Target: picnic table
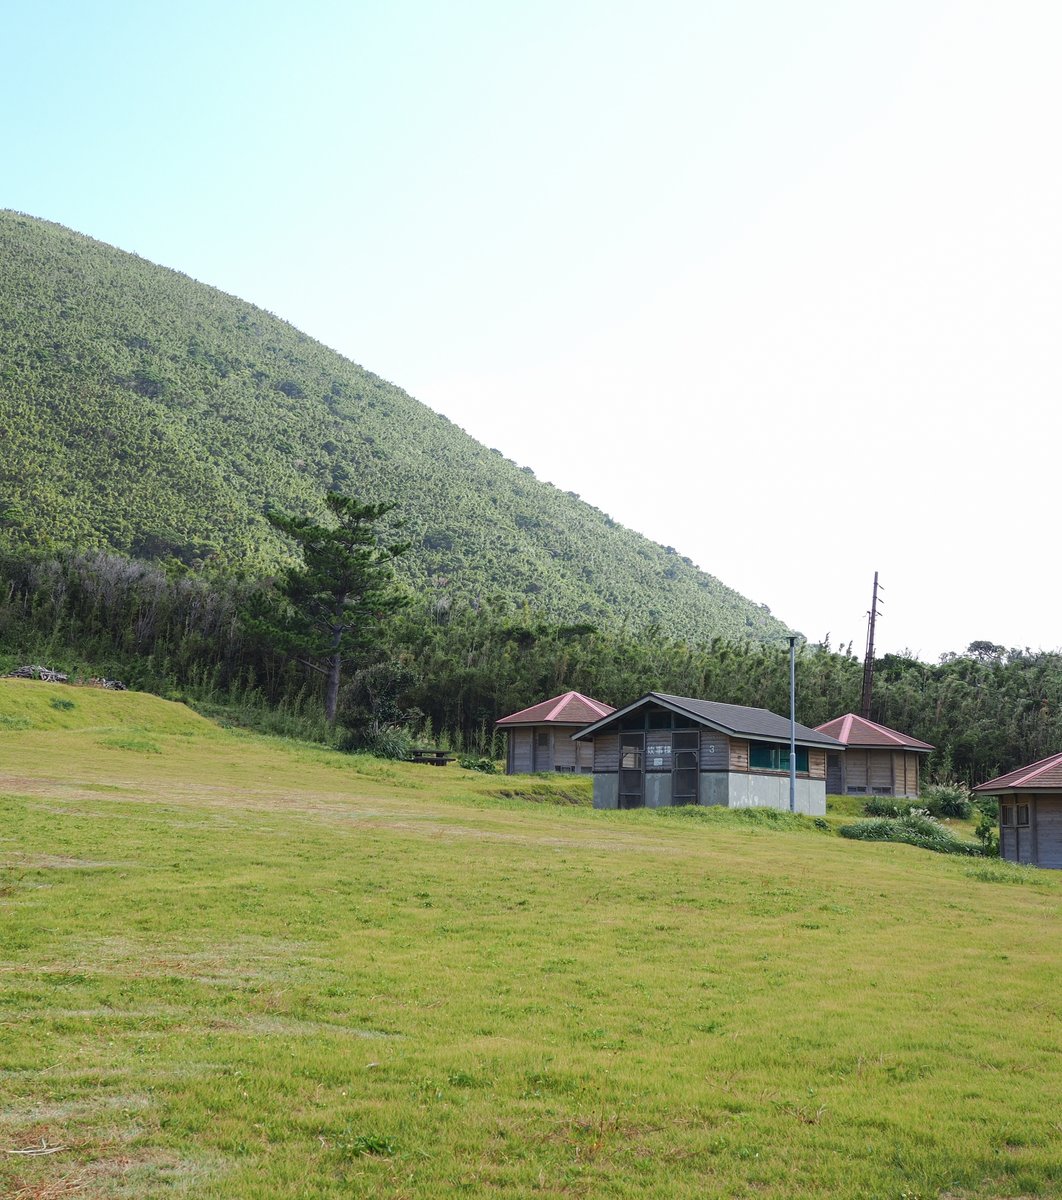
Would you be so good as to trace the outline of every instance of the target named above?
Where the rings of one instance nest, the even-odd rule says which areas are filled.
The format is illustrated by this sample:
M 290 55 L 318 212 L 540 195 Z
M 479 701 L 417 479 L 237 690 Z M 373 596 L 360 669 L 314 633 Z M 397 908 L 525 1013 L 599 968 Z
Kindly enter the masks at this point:
M 416 763 L 423 763 L 434 766 L 443 767 L 455 757 L 444 749 L 439 748 L 433 749 L 415 749 L 411 751 L 409 761 Z

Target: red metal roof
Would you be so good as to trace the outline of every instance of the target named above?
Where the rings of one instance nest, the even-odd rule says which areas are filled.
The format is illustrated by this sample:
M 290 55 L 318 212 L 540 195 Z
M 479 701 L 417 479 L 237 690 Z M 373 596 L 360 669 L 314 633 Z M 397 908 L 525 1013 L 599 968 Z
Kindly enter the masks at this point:
M 993 780 L 980 784 L 972 790 L 977 793 L 993 794 L 1006 791 L 1051 791 L 1062 790 L 1062 754 L 1057 754 L 1050 757 L 1016 769 Z
M 496 724 L 502 726 L 549 724 L 568 725 L 581 727 L 596 721 L 614 712 L 614 708 L 574 691 L 570 691 L 500 719 Z
M 856 715 L 849 713 L 816 727 L 817 731 L 828 734 L 851 748 L 882 748 L 901 749 L 919 752 L 928 752 L 934 749 L 932 745 Z

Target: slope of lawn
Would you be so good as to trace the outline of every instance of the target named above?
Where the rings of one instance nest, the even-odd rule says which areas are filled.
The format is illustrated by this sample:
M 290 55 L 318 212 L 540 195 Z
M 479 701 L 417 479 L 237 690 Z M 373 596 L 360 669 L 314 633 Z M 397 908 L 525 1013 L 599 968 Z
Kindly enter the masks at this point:
M 806 821 L 707 812 L 599 814 L 584 806 L 586 780 L 521 781 L 380 761 L 226 731 L 155 698 L 0 680 L 0 1195 L 14 1197 L 552 1197 L 1047 1197 L 1062 1193 L 1062 967 L 1058 954 L 1062 892 L 1054 874 L 928 854 L 902 845 L 848 843 Z M 538 803 L 497 793 L 525 789 Z

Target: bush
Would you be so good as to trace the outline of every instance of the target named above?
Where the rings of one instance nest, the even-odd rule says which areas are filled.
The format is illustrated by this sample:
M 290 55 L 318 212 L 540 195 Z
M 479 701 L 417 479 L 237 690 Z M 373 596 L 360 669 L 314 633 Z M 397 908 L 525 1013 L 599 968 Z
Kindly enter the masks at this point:
M 908 815 L 914 806 L 909 798 L 888 796 L 872 796 L 863 803 L 863 811 L 865 815 L 872 817 L 899 818 Z
M 940 853 L 979 856 L 983 854 L 983 847 L 960 840 L 924 810 L 912 809 L 907 815 L 895 819 L 881 818 L 858 822 L 840 827 L 837 832 L 844 837 L 859 840 L 894 842 L 908 844 Z
M 413 739 L 407 730 L 400 728 L 385 728 L 375 732 L 367 731 L 355 733 L 351 732 L 341 741 L 340 748 L 347 751 L 362 751 L 384 759 L 403 760 L 409 759 L 413 746 Z
M 920 805 L 935 817 L 948 817 L 966 820 L 972 816 L 973 806 L 970 793 L 965 785 L 956 781 L 944 781 L 925 785 L 920 800 Z
M 470 755 L 463 755 L 458 757 L 458 763 L 463 768 L 489 774 L 495 774 L 499 772 L 496 762 L 492 758 Z
M 995 805 L 997 811 L 994 815 L 983 810 L 979 811 L 975 834 L 982 846 L 982 850 L 986 857 L 999 857 L 999 837 L 997 824 L 998 818 L 998 804 Z

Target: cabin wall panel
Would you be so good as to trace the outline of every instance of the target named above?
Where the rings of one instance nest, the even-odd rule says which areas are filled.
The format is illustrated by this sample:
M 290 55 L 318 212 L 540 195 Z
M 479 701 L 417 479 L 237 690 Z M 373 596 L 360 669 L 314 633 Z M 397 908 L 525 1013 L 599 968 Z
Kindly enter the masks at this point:
M 513 773 L 520 774 L 533 772 L 533 737 L 532 730 L 528 728 L 514 728 L 510 734 L 512 750 L 511 757 Z
M 573 771 L 576 767 L 576 744 L 571 739 L 570 734 L 571 730 L 563 728 L 558 728 L 553 731 L 554 737 L 553 755 L 554 769 L 564 771 Z
M 1036 844 L 1037 866 L 1055 869 L 1062 869 L 1062 797 L 1054 796 L 1038 796 L 1035 801 L 1035 810 L 1033 816 L 1036 823 Z
M 725 771 L 730 769 L 730 738 L 726 735 L 702 727 L 700 734 L 699 750 L 700 754 L 700 771 Z
M 891 795 L 894 786 L 892 756 L 891 751 L 870 751 L 870 790 L 875 793 L 886 792 Z
M 609 733 L 594 737 L 593 742 L 593 769 L 595 773 L 604 772 L 619 772 L 619 738 L 617 733 Z

